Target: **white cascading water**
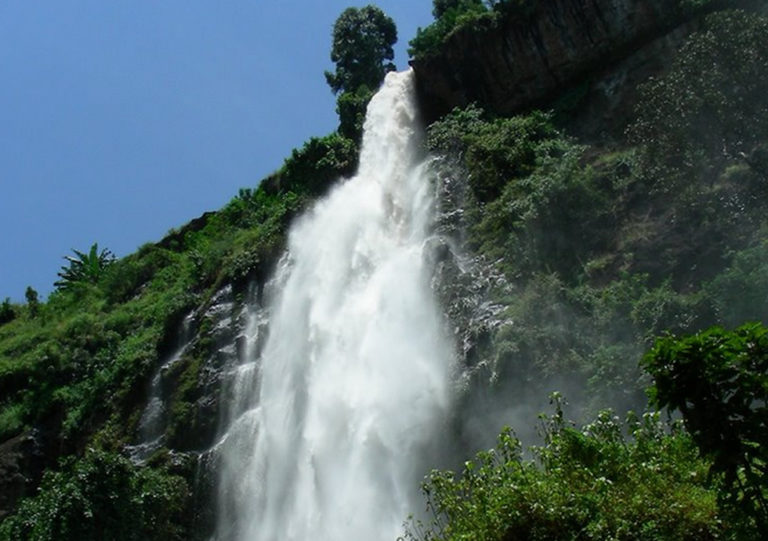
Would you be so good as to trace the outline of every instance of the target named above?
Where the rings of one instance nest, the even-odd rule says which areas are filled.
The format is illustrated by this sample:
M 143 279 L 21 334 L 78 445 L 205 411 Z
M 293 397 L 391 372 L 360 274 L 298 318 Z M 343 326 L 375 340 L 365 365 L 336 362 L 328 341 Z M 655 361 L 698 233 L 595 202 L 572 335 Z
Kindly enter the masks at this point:
M 416 118 L 412 72 L 390 73 L 368 108 L 358 175 L 342 183 L 291 228 L 288 249 L 271 283 L 272 292 L 268 307 L 268 338 L 255 359 L 240 368 L 235 385 L 231 426 L 222 443 L 222 499 L 229 508 L 221 514 L 219 538 L 243 541 L 290 541 L 395 540 L 408 514 L 424 507 L 417 498 L 418 486 L 442 430 L 448 407 L 452 355 L 443 334 L 441 316 L 433 297 L 426 246 L 433 216 L 432 188 L 418 153 L 419 128 Z

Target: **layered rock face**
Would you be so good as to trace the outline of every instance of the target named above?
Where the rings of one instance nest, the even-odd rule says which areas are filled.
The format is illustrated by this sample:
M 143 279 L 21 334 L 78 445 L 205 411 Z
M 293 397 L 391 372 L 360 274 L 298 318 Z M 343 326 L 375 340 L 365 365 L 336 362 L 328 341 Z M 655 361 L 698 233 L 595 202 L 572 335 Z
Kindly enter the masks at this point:
M 511 14 L 499 21 L 478 21 L 486 28 L 460 28 L 451 35 L 438 54 L 413 60 L 422 108 L 428 122 L 456 107 L 475 102 L 496 113 L 507 115 L 551 101 L 568 89 L 583 83 L 589 78 L 600 79 L 618 64 L 634 55 L 638 58 L 624 67 L 630 71 L 642 70 L 641 78 L 653 71 L 642 61 L 679 44 L 679 39 L 668 40 L 670 35 L 684 37 L 687 33 L 674 30 L 687 26 L 703 12 L 732 7 L 754 7 L 765 3 L 749 0 L 713 1 L 697 11 L 683 9 L 677 0 L 547 0 L 538 2 L 530 15 Z M 630 84 L 634 79 L 625 75 Z

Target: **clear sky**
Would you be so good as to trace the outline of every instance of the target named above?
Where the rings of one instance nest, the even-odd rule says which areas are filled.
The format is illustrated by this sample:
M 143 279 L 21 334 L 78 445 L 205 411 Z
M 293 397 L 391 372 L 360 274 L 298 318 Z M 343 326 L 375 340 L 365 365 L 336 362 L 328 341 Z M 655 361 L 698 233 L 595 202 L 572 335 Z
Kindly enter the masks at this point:
M 3 0 L 0 4 L 0 297 L 22 302 L 28 284 L 47 296 L 71 247 L 86 251 L 94 241 L 121 257 L 209 210 L 219 209 L 243 187 L 252 186 L 281 165 L 284 158 L 311 136 L 328 134 L 336 128 L 335 99 L 324 80 L 323 71 L 334 68 L 329 58 L 333 22 L 345 7 L 371 4 L 347 0 L 227 0 L 220 2 L 195 0 Z M 416 28 L 431 23 L 431 0 L 381 0 L 375 3 L 397 22 L 399 37 L 395 58 L 399 70 L 407 67 L 407 41 L 415 35 Z

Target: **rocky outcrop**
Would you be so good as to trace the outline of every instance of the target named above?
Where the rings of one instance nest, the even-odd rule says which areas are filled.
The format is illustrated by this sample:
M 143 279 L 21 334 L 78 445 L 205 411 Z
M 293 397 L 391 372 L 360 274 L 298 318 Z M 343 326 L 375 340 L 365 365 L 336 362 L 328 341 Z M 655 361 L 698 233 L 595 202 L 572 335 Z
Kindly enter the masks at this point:
M 18 435 L 0 444 L 0 522 L 14 509 L 19 500 L 23 497 L 33 495 L 36 487 L 39 482 L 45 462 L 43 447 L 40 441 L 39 435 L 35 430 Z
M 450 35 L 438 54 L 413 60 L 422 109 L 427 121 L 433 120 L 455 107 L 475 102 L 496 113 L 506 115 L 546 104 L 593 77 L 601 80 L 607 75 L 613 75 L 611 68 L 652 44 L 657 43 L 630 65 L 646 74 L 649 70 L 641 58 L 659 57 L 659 51 L 674 49 L 687 33 L 677 29 L 689 24 L 706 11 L 735 7 L 753 8 L 763 6 L 765 1 L 747 0 L 713 1 L 697 12 L 683 9 L 676 0 L 548 0 L 538 2 L 530 15 L 509 14 L 499 19 L 481 19 L 480 26 L 460 28 Z M 625 88 L 633 88 L 636 78 L 630 72 Z
M 262 286 L 252 281 L 246 288 L 239 289 L 230 284 L 222 286 L 205 303 L 183 317 L 174 325 L 169 325 L 165 341 L 167 354 L 158 358 L 155 373 L 151 382 L 132 444 L 125 446 L 123 450 L 137 465 L 165 464 L 171 473 L 183 476 L 192 489 L 188 509 L 190 523 L 195 536 L 191 540 L 210 539 L 216 523 L 216 499 L 220 462 L 219 448 L 222 436 L 229 425 L 238 368 L 263 346 L 268 318 L 262 306 Z M 2 470 L 3 449 L 0 445 L 0 474 Z M 0 517 L 3 501 L 0 496 Z

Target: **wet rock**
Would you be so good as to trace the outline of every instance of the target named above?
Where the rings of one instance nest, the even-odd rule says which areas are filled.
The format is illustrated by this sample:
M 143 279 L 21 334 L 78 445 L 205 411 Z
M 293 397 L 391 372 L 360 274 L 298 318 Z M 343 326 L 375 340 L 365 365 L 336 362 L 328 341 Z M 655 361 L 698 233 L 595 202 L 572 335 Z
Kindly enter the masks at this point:
M 465 245 L 466 227 L 464 212 L 469 191 L 466 171 L 458 161 L 447 159 L 434 161 L 433 168 L 436 179 L 436 205 L 437 209 L 435 234 L 427 246 L 433 265 L 432 286 L 443 309 L 447 323 L 447 333 L 453 338 L 457 364 L 465 379 L 480 368 L 486 368 L 488 348 L 497 329 L 508 322 L 503 314 L 504 306 L 493 300 L 512 287 L 494 265 L 482 258 L 473 254 Z

